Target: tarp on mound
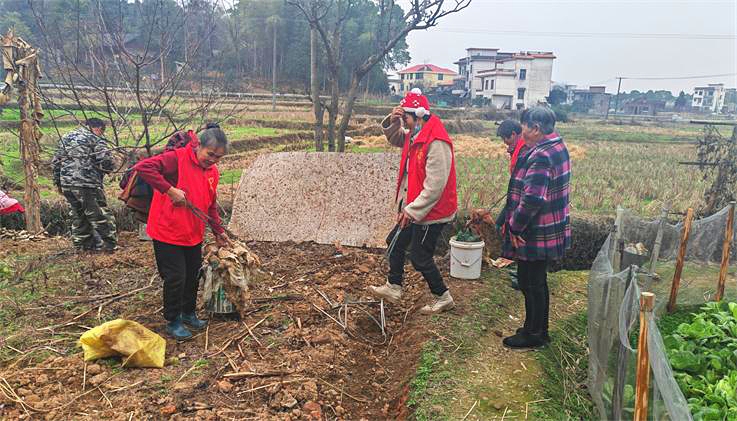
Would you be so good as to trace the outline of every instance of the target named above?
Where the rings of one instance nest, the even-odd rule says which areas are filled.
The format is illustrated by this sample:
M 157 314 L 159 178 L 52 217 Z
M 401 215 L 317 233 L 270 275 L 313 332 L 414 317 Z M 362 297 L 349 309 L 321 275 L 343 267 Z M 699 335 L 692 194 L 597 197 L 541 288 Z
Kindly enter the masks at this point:
M 333 244 L 337 242 L 347 246 L 386 247 L 385 239 L 394 224 L 395 218 L 394 199 L 399 161 L 399 155 L 390 153 L 334 153 L 287 152 L 262 155 L 244 172 L 234 201 L 232 218 L 229 227 L 233 232 L 245 239 L 261 241 L 312 241 L 322 244 Z

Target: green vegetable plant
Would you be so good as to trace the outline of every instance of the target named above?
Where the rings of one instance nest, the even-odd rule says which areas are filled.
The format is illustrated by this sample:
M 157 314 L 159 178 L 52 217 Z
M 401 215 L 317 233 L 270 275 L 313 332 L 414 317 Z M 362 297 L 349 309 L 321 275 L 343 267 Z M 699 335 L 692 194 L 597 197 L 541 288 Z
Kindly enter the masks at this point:
M 691 323 L 681 323 L 672 334 L 665 337 L 664 342 L 667 354 L 677 382 L 688 402 L 689 407 L 695 420 L 730 420 L 737 419 L 737 303 L 713 302 L 704 305 L 699 313 L 695 314 Z
M 476 242 L 480 242 L 481 238 L 469 229 L 464 227 L 459 230 L 455 236 L 455 240 L 459 242 L 470 242 L 468 243 Z

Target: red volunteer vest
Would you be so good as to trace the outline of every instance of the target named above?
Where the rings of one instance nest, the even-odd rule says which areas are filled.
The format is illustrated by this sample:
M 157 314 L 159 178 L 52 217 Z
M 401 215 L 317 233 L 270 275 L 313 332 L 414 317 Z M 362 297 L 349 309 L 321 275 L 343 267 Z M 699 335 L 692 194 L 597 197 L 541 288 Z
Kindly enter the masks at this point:
M 439 117 L 432 115 L 424 125 L 410 147 L 411 133 L 406 133 L 397 184 L 396 199 L 399 198 L 402 180 L 406 170 L 408 178 L 407 193 L 407 204 L 411 203 L 421 194 L 426 174 L 425 165 L 429 145 L 434 141 L 443 141 L 449 144 L 453 151 L 453 144 Z M 457 193 L 455 163 L 453 153 L 450 173 L 444 190 L 439 200 L 423 221 L 432 221 L 449 217 L 457 211 Z
M 184 246 L 194 246 L 201 243 L 204 239 L 205 223 L 196 217 L 187 206 L 175 207 L 167 194 L 154 191 L 147 224 L 147 233 L 152 239 L 170 244 Z M 215 165 L 207 169 L 201 167 L 198 162 L 191 143 L 183 147 L 175 150 L 178 162 L 178 179 L 176 187 L 184 191 L 189 202 L 206 214 L 215 199 L 219 176 L 218 170 Z
M 525 144 L 524 140 L 521 135 L 516 135 L 515 146 L 512 154 L 510 160 L 510 173 L 512 173 L 515 167 L 518 160 L 521 149 L 523 148 Z

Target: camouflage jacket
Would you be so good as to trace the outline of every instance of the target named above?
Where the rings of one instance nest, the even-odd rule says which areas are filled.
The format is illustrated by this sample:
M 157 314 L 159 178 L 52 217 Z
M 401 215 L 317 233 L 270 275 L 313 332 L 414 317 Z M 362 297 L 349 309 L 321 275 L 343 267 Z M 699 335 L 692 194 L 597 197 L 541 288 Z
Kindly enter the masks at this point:
M 104 175 L 113 171 L 114 165 L 111 152 L 106 143 L 105 139 L 96 135 L 86 128 L 80 127 L 62 138 L 52 161 L 54 182 L 55 186 L 63 188 L 75 187 L 94 188 L 101 188 Z

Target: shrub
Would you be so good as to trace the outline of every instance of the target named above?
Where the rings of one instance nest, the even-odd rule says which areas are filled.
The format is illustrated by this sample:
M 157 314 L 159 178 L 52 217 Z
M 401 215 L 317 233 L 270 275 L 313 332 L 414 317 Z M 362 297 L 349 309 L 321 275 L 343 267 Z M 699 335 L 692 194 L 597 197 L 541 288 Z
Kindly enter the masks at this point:
M 552 109 L 553 110 L 555 114 L 556 122 L 563 123 L 565 123 L 569 121 L 568 116 L 568 112 L 567 107 L 561 106 L 553 106 Z

